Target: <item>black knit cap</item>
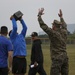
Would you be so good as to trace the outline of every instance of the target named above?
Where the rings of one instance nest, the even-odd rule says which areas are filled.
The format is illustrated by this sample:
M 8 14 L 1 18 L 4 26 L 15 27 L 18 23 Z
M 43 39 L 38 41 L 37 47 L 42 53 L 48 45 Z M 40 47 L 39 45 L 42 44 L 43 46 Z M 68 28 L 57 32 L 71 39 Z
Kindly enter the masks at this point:
M 38 36 L 38 33 L 36 32 L 32 32 L 31 36 L 33 37 Z

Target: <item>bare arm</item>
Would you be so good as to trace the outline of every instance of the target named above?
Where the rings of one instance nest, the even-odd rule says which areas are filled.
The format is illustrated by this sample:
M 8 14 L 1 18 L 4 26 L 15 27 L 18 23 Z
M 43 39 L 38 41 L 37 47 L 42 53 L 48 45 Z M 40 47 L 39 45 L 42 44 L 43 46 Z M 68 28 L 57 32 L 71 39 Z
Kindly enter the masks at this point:
M 12 68 L 12 64 L 13 56 L 13 51 L 8 51 L 8 60 L 9 66 L 8 64 L 9 70 L 10 72 Z

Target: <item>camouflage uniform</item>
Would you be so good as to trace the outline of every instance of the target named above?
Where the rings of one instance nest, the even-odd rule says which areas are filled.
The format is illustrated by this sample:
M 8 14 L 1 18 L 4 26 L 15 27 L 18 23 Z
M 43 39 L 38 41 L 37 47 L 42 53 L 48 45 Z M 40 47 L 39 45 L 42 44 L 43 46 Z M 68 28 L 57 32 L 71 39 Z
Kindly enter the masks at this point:
M 48 27 L 44 22 L 41 17 L 42 16 L 38 16 L 38 21 L 41 28 L 48 34 L 50 41 L 50 48 L 52 63 L 51 68 L 50 75 L 61 75 L 59 74 L 64 75 L 68 75 L 68 66 L 69 68 L 68 63 L 68 58 L 66 50 L 66 46 L 67 36 L 67 26 L 63 18 L 60 18 L 61 24 L 62 22 L 61 28 L 57 29 L 59 30 L 54 30 Z

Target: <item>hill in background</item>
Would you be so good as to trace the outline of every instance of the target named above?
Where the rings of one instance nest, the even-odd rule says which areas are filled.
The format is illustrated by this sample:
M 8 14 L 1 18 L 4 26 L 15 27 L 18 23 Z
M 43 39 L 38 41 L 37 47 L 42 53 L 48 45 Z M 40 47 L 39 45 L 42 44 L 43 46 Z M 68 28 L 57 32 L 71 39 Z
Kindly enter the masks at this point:
M 67 28 L 70 33 L 73 33 L 75 30 L 75 24 L 69 24 L 68 23 Z

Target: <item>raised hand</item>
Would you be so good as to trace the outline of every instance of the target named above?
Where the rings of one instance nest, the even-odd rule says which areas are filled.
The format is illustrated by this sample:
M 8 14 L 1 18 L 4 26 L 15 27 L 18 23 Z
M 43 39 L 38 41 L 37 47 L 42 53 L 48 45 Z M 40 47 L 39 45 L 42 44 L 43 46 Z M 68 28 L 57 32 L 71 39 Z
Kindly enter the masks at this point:
M 62 11 L 60 8 L 58 15 L 60 17 L 62 17 L 63 16 Z
M 13 14 L 10 18 L 11 21 L 13 17 L 14 18 Z
M 36 62 L 34 62 L 34 67 L 37 67 L 38 65 L 38 63 Z
M 39 9 L 38 15 L 40 16 L 44 14 L 44 12 L 43 14 L 44 8 L 40 8 L 42 9 Z

